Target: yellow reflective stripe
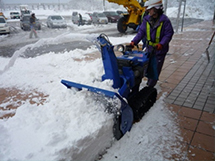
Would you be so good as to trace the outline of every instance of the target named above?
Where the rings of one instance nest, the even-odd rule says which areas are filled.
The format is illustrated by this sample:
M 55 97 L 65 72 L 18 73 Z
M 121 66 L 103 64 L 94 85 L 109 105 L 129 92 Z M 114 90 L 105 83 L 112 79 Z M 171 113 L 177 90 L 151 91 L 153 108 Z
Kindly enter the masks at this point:
M 163 23 L 162 21 L 160 25 L 157 29 L 156 34 L 156 38 L 155 43 L 159 43 L 160 39 L 161 30 Z
M 148 22 L 146 22 L 146 28 L 147 40 L 150 41 L 151 40 L 150 33 L 150 26 Z
M 148 44 L 151 46 L 156 47 L 154 46 L 158 44 L 159 43 L 154 43 L 150 41 L 149 42 Z
M 144 11 L 143 14 L 141 16 L 141 24 L 143 22 L 143 18 L 145 13 Z
M 158 27 L 156 32 L 155 43 L 151 42 L 150 30 L 150 26 L 148 22 L 146 22 L 146 31 L 147 39 L 149 43 L 149 45 L 154 47 L 154 46 L 158 44 L 160 40 L 161 29 L 163 24 L 163 22 L 161 22 L 159 27 Z

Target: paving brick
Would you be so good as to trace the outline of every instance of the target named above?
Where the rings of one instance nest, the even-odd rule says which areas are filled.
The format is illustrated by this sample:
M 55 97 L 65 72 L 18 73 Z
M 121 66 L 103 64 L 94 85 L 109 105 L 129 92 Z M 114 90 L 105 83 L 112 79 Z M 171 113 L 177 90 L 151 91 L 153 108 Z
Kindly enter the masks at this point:
M 206 99 L 199 97 L 196 99 L 200 102 L 205 103 L 206 101 Z
M 183 104 L 183 102 L 176 100 L 173 102 L 176 106 L 177 105 L 182 106 Z
M 186 107 L 188 107 L 192 108 L 193 107 L 193 103 L 191 102 L 184 102 L 182 105 Z M 197 107 L 196 109 L 198 109 Z
M 209 106 L 205 106 L 204 109 L 204 111 L 206 111 L 210 113 L 215 113 L 214 106 L 213 107 Z
M 182 98 L 178 97 L 175 101 L 180 101 L 183 105 L 183 103 L 186 99 L 187 98 Z
M 192 145 L 201 149 L 203 149 L 211 152 L 215 152 L 215 146 L 212 144 L 210 143 L 215 141 L 215 138 L 211 136 L 205 135 L 200 133 L 196 133 L 195 132 L 194 137 L 191 144 Z
M 204 121 L 200 121 L 196 130 L 198 132 L 204 134 L 209 135 L 213 137 L 214 137 L 215 131 L 213 128 L 213 123 L 206 122 Z
M 185 100 L 187 97 L 186 95 L 181 94 L 177 97 L 180 98 L 181 98 Z
M 194 104 L 193 107 L 193 109 L 203 110 L 204 108 L 205 107 L 199 104 Z

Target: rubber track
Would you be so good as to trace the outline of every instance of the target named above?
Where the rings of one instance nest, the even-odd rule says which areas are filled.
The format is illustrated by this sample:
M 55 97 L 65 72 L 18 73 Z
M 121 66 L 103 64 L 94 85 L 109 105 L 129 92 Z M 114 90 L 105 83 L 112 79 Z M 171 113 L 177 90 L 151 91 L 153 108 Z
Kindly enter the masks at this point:
M 134 118 L 134 122 L 141 120 L 144 115 L 153 105 L 156 101 L 157 94 L 157 90 L 155 88 L 145 87 L 135 95 L 128 100 L 128 103 L 133 110 Z

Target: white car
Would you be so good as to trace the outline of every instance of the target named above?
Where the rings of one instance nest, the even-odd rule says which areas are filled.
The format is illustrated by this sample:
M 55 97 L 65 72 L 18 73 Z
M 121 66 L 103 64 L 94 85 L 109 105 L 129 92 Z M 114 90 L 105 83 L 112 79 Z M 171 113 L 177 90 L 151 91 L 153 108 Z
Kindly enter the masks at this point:
M 0 34 L 9 34 L 10 33 L 10 29 L 5 18 L 2 16 L 0 16 Z
M 10 12 L 10 18 L 13 19 L 20 19 L 20 15 L 19 12 Z
M 92 24 L 92 20 L 90 16 L 88 15 L 90 14 L 84 13 L 73 12 L 72 15 L 72 22 L 75 24 L 84 25 L 88 25 Z M 82 23 L 80 24 L 79 20 L 80 22 L 80 14 L 82 18 Z
M 47 20 L 46 24 L 47 22 L 47 27 L 54 28 L 67 28 L 67 24 L 65 20 L 62 16 L 58 15 L 52 15 L 48 16 Z
M 94 13 L 90 16 L 92 16 L 92 20 L 94 24 L 108 24 L 108 19 L 104 13 L 98 12 L 92 12 Z

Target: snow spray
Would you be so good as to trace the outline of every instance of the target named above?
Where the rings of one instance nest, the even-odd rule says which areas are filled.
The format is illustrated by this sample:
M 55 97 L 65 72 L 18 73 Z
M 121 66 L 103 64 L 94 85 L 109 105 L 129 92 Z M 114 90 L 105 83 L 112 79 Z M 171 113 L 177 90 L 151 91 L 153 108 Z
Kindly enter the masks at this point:
M 20 49 L 14 52 L 14 53 L 7 65 L 5 66 L 3 70 L 0 70 L 0 75 L 7 71 L 9 68 L 13 66 L 17 58 L 24 53 L 24 51 L 30 46 L 26 45 L 28 46 L 23 47 Z

